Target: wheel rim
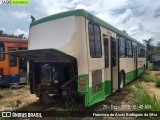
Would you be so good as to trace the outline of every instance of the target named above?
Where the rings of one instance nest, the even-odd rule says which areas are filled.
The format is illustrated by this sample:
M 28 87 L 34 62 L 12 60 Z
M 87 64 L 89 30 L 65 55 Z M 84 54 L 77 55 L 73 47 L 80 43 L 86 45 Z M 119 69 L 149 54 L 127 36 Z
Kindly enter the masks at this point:
M 121 73 L 120 78 L 120 88 L 122 89 L 124 85 L 124 83 L 123 80 L 124 82 L 124 77 L 123 73 Z

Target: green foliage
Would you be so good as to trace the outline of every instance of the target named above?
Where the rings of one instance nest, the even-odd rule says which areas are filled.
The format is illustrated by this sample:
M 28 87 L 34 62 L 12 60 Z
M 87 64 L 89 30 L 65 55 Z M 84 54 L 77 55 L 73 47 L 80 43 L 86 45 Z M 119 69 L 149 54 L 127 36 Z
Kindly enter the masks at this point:
M 20 38 L 25 39 L 24 34 L 21 34 L 17 35 L 4 33 L 3 30 L 0 30 L 0 37 L 4 37 L 15 38 Z
M 154 82 L 156 80 L 157 76 L 153 76 L 148 74 L 146 74 L 142 75 L 142 77 L 143 81 L 148 82 Z
M 0 117 L 0 120 L 11 120 L 11 118 L 6 118 L 8 117 L 4 118 L 6 117 Z
M 150 37 L 152 38 L 150 38 L 147 40 L 143 40 L 144 43 L 146 43 L 146 47 L 150 50 L 151 45 L 152 47 L 152 43 L 154 40 L 154 38 Z
M 28 90 L 30 89 L 30 85 L 25 85 L 25 89 Z
M 136 99 L 134 99 L 134 105 L 138 106 L 140 105 L 144 106 L 143 107 L 143 109 L 138 109 L 138 111 L 160 111 L 160 102 L 156 97 L 155 95 L 151 96 L 148 92 L 140 87 L 138 87 L 134 85 L 129 87 L 129 91 L 133 93 Z M 151 107 L 144 107 L 145 106 L 147 105 Z M 137 112 L 137 109 L 136 110 Z
M 156 87 L 160 87 L 160 77 L 157 77 L 156 81 L 155 79 L 155 85 Z
M 15 104 L 14 101 L 11 101 L 7 103 L 7 106 L 10 107 L 14 107 Z
M 2 94 L 6 96 L 8 96 L 12 94 L 12 90 L 9 89 L 9 90 L 2 91 Z
M 60 114 L 62 115 L 60 116 L 69 116 L 67 117 L 71 116 L 72 112 L 73 111 L 77 111 L 77 115 L 78 113 L 80 116 L 81 112 L 81 110 L 82 112 L 85 108 L 83 104 L 84 103 L 79 103 L 73 99 L 67 99 L 65 103 L 65 105 L 62 109 L 62 107 L 59 107 L 57 106 L 46 109 L 46 111 L 52 111 L 56 112 L 52 114 L 57 114 L 55 115 Z M 59 112 L 61 113 L 58 113 Z
M 138 75 L 138 79 L 143 79 L 143 76 L 148 75 L 149 75 L 148 71 L 145 71 L 144 73 L 139 76 Z
M 153 63 L 148 63 L 148 69 L 150 72 L 153 68 Z
M 151 71 L 159 71 L 160 70 L 160 66 L 158 65 L 152 64 L 154 63 L 149 63 L 148 66 L 148 70 Z

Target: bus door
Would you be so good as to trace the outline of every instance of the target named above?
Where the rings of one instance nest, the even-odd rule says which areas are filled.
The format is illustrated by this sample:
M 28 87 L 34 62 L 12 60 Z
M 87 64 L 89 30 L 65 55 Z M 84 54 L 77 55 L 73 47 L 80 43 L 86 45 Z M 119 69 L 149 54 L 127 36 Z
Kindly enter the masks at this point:
M 10 83 L 19 83 L 19 75 L 18 62 L 18 58 L 15 56 L 9 56 L 9 64 L 8 62 L 9 66 L 8 70 L 9 68 L 8 72 L 9 70 L 9 79 Z M 8 48 L 8 51 L 16 51 L 19 49 L 17 48 Z
M 133 49 L 134 61 L 134 71 L 135 69 L 134 75 L 136 79 L 137 77 L 137 46 L 135 45 L 134 44 Z
M 26 59 L 21 57 L 22 58 L 18 58 L 19 74 L 20 78 L 20 83 L 26 83 L 27 81 L 27 60 Z M 27 50 L 27 48 L 20 48 L 17 50 Z
M 105 87 L 105 94 L 107 95 L 111 94 L 112 89 L 111 78 L 111 71 L 110 56 L 110 36 L 109 36 L 105 34 L 103 34 L 103 38 L 104 52 L 104 73 Z
M 116 39 L 111 36 L 111 46 L 110 44 L 111 48 L 110 50 L 111 56 L 111 76 L 112 88 L 112 92 L 116 92 L 114 91 L 118 90 L 118 51 L 117 53 L 118 49 L 117 39 Z

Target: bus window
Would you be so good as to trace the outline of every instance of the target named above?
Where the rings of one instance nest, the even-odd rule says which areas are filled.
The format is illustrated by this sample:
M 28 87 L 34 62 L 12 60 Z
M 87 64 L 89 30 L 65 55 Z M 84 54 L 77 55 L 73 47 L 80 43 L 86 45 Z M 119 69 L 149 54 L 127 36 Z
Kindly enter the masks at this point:
M 4 61 L 5 59 L 5 55 L 1 53 L 1 52 L 5 52 L 5 48 L 4 43 L 0 43 L 0 57 L 0 61 Z
M 89 23 L 88 27 L 89 33 L 89 39 L 90 53 L 91 57 L 96 58 L 100 58 L 102 56 L 101 43 L 101 37 L 100 30 L 99 26 L 96 25 L 92 23 Z
M 119 48 L 120 46 L 119 50 L 120 48 L 119 53 L 120 57 L 126 57 L 126 46 L 125 39 L 121 37 L 120 36 L 119 44 Z
M 17 65 L 17 57 L 13 56 L 10 56 L 10 67 L 16 67 Z
M 128 57 L 133 57 L 132 42 L 129 40 L 127 40 L 127 49 L 128 53 L 127 51 Z
M 104 43 L 104 47 L 105 61 L 105 68 L 109 67 L 109 52 L 108 39 L 106 38 L 103 39 Z
M 138 46 L 138 57 L 146 58 L 145 57 L 145 48 L 143 46 L 139 45 Z
M 9 59 L 10 67 L 16 67 L 17 65 L 17 57 L 15 56 L 9 56 Z M 9 49 L 9 51 L 16 51 L 16 49 Z

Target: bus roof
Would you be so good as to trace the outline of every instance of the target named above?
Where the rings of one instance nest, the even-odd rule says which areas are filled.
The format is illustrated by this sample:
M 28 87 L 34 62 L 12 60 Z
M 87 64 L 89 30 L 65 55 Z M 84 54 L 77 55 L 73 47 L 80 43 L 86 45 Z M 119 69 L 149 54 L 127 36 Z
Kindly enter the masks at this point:
M 30 24 L 30 29 L 33 25 L 34 26 L 38 24 L 53 20 L 66 17 L 71 16 L 82 16 L 93 21 L 101 26 L 102 26 L 118 34 L 119 35 L 129 39 L 143 46 L 146 46 L 135 39 L 131 37 L 125 33 L 119 30 L 111 25 L 95 16 L 88 12 L 82 9 L 77 9 L 79 10 L 74 10 L 60 13 L 49 16 L 35 21 Z
M 8 42 L 21 43 L 28 43 L 28 40 L 27 39 L 15 38 L 1 37 L 0 38 L 0 42 Z

